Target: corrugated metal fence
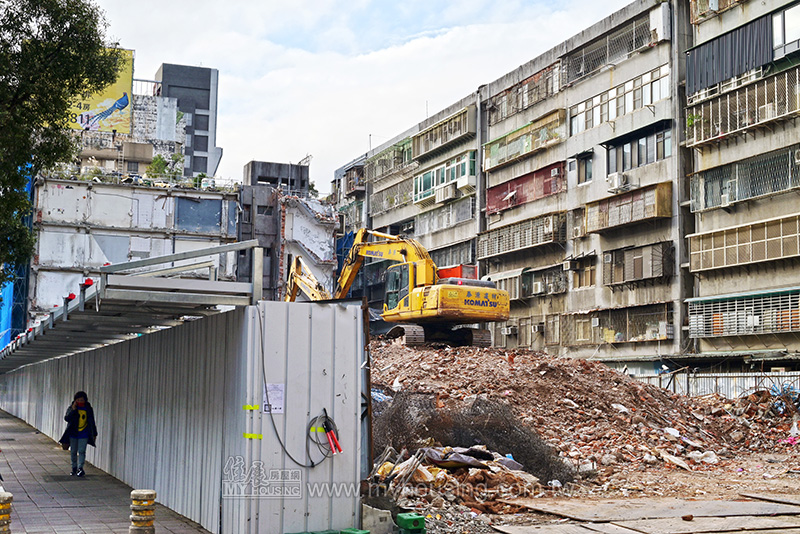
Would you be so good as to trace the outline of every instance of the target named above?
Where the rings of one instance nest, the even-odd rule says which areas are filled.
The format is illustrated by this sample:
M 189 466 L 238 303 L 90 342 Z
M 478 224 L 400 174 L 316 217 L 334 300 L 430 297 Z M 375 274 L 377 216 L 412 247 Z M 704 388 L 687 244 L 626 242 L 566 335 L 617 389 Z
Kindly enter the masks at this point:
M 760 373 L 755 372 L 747 373 L 716 373 L 712 374 L 700 373 L 694 374 L 685 371 L 665 374 L 645 375 L 635 375 L 635 379 L 665 388 L 676 393 L 691 396 L 699 396 L 711 394 L 719 394 L 731 399 L 737 398 L 757 390 L 769 390 L 774 387 L 781 391 L 785 386 L 800 389 L 800 372 Z
M 358 495 L 323 491 L 316 498 L 308 494 L 308 483 L 356 487 L 359 478 L 363 333 L 360 307 L 323 304 L 263 302 L 257 307 L 242 308 L 89 352 L 24 367 L 0 376 L 0 407 L 57 440 L 66 426 L 62 418 L 76 391 L 85 389 L 96 414 L 99 434 L 96 449 L 89 447 L 86 460 L 135 488 L 156 489 L 159 502 L 196 521 L 214 533 L 288 532 L 355 526 Z M 262 414 L 264 377 L 270 383 L 283 384 L 284 412 L 274 414 L 275 426 L 290 454 L 306 464 L 307 423 L 324 408 L 336 420 L 345 452 L 313 469 L 297 470 L 278 445 L 270 414 Z M 300 498 L 257 498 L 257 485 L 283 485 L 273 478 L 289 472 L 299 474 Z M 235 474 L 250 476 L 248 489 L 229 499 L 230 486 L 244 480 Z M 238 465 L 238 473 L 231 472 L 231 465 Z

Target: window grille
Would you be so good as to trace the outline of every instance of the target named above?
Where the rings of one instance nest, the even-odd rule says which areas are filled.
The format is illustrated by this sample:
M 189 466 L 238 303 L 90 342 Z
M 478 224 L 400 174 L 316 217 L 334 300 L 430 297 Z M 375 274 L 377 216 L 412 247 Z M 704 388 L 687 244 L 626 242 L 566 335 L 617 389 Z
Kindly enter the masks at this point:
M 723 12 L 739 4 L 746 2 L 748 0 L 717 0 L 717 8 L 715 11 L 710 9 L 711 0 L 690 0 L 690 8 L 691 24 L 699 24 L 713 17 L 715 14 Z
M 478 258 L 483 259 L 550 243 L 563 243 L 566 239 L 566 213 L 560 213 L 523 221 L 487 232 L 478 237 Z
M 410 203 L 412 199 L 413 187 L 413 180 L 405 180 L 388 188 L 374 193 L 370 198 L 370 214 L 374 216 L 406 205 Z
M 545 344 L 550 345 L 555 345 L 560 343 L 560 322 L 561 316 L 554 314 L 552 315 L 547 315 L 545 319 Z
M 580 345 L 648 342 L 673 339 L 674 335 L 673 314 L 672 305 L 667 303 L 597 311 L 584 314 L 565 314 L 561 316 L 561 332 L 562 340 L 565 345 Z
M 567 185 L 564 162 L 559 162 L 558 164 L 549 166 L 488 189 L 487 194 L 487 213 L 492 214 L 523 204 L 565 191 Z
M 475 264 L 475 259 L 474 240 L 454 245 L 441 249 L 429 251 L 431 258 L 438 267 L 457 265 L 471 265 Z
M 560 89 L 559 73 L 560 69 L 560 61 L 549 66 L 490 99 L 489 108 L 489 125 L 493 125 L 557 93 Z
M 588 204 L 586 208 L 586 231 L 590 233 L 603 231 L 612 228 L 656 218 L 671 217 L 671 182 L 663 182 Z
M 672 275 L 674 270 L 674 249 L 672 243 L 664 242 L 645 246 L 608 251 L 603 254 L 603 284 L 611 286 L 625 284 L 647 280 L 658 279 L 665 279 Z
M 691 271 L 695 272 L 795 257 L 800 256 L 800 214 L 734 227 L 707 233 L 689 236 L 690 260 Z
M 338 213 L 343 213 L 345 216 L 345 223 L 347 227 L 354 228 L 356 229 L 365 226 L 363 218 L 363 201 L 355 201 L 340 208 Z
M 445 205 L 440 208 L 419 214 L 416 218 L 415 223 L 415 228 L 417 235 L 425 235 L 449 228 L 454 225 L 473 220 L 475 216 L 475 197 L 473 195 Z
M 697 146 L 722 139 L 732 134 L 743 133 L 763 124 L 790 117 L 800 112 L 800 67 L 794 67 L 769 77 L 753 82 L 697 104 L 689 106 L 686 110 L 687 124 L 687 146 Z
M 735 202 L 762 197 L 800 187 L 800 165 L 798 159 L 800 144 L 791 147 L 770 152 L 693 175 L 691 179 L 691 207 L 694 212 L 726 206 Z
M 800 289 L 793 289 L 786 292 L 727 298 L 723 300 L 706 300 L 689 303 L 689 334 L 691 338 L 700 338 L 796 332 L 800 331 Z
M 618 30 L 608 34 L 568 55 L 562 63 L 563 76 L 565 83 L 571 83 L 592 73 L 605 65 L 615 63 L 628 57 L 631 53 L 644 47 L 649 44 L 651 37 L 649 21 L 649 13 L 645 13 L 625 24 Z
M 412 152 L 415 159 L 448 145 L 466 136 L 475 135 L 476 131 L 475 115 L 476 109 L 474 105 L 470 105 L 457 113 L 412 137 Z
M 488 171 L 505 164 L 510 163 L 528 155 L 547 148 L 563 141 L 566 135 L 566 111 L 561 109 L 527 125 L 490 142 L 486 143 L 484 150 L 484 170 Z

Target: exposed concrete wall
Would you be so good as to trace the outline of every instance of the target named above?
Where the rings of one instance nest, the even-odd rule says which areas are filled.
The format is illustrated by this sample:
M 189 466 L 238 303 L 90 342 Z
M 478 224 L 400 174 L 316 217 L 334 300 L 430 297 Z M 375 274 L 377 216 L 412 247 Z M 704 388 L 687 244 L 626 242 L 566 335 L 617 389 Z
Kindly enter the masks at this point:
M 99 277 L 99 268 L 103 265 L 203 248 L 234 241 L 237 236 L 236 196 L 229 193 L 201 191 L 188 191 L 65 180 L 41 180 L 36 184 L 35 213 L 37 243 L 31 271 L 31 309 L 44 311 L 63 303 L 62 298 L 77 289 L 77 284 L 87 277 Z M 231 253 L 216 261 L 219 277 L 231 280 L 235 275 L 235 254 Z M 208 276 L 208 270 L 195 275 Z

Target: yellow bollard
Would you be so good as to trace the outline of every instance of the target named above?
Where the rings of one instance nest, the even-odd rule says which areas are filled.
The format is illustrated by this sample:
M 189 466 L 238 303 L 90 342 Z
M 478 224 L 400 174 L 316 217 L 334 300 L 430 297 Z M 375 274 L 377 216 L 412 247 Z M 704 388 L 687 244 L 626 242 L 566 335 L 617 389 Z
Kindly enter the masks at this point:
M 11 493 L 5 492 L 0 492 L 0 534 L 11 532 L 11 516 L 13 496 Z
M 133 490 L 131 493 L 131 509 L 132 513 L 130 517 L 131 523 L 129 530 L 129 534 L 155 534 L 154 519 L 154 513 L 156 494 L 155 490 Z

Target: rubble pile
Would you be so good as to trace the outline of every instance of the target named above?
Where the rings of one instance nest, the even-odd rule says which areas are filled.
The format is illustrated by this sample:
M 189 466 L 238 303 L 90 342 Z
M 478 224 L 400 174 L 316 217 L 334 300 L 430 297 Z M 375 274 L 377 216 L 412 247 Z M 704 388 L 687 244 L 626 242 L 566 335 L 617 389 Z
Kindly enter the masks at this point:
M 579 473 L 607 475 L 624 467 L 648 468 L 652 466 L 694 470 L 712 470 L 717 463 L 740 451 L 771 451 L 792 446 L 791 405 L 780 414 L 766 405 L 775 406 L 764 397 L 746 398 L 732 404 L 730 400 L 714 396 L 693 399 L 672 394 L 666 390 L 640 382 L 598 363 L 584 360 L 560 359 L 530 351 L 436 345 L 410 348 L 391 341 L 375 340 L 371 343 L 372 384 L 384 386 L 383 394 L 390 396 L 397 391 L 429 395 L 437 407 L 451 409 L 483 399 L 506 402 L 518 419 L 531 427 L 564 458 L 572 461 Z M 462 445 L 457 443 L 439 443 L 443 445 Z

